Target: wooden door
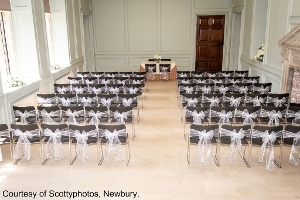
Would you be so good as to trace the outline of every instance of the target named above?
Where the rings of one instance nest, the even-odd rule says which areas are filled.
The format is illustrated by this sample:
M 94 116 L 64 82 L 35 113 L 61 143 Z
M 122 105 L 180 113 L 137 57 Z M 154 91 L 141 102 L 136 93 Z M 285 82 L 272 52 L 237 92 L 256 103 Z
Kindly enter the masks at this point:
M 196 48 L 196 56 L 195 71 L 221 71 L 222 69 L 223 52 L 224 36 L 224 31 L 225 15 L 219 16 L 197 16 L 197 25 Z

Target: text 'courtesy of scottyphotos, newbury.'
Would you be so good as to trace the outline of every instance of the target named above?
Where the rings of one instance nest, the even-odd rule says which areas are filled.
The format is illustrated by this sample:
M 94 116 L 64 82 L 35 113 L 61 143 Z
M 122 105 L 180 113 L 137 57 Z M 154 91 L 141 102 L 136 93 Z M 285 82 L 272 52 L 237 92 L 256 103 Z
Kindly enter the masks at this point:
M 56 199 L 63 198 L 73 199 L 92 198 L 116 198 L 114 197 L 121 198 L 119 197 L 124 198 L 134 199 L 139 197 L 138 193 L 136 192 L 130 192 L 121 190 L 119 191 L 103 190 L 102 192 L 94 191 L 66 191 L 68 190 L 62 191 L 46 190 L 38 192 L 28 191 L 15 191 L 3 190 L 1 193 L 1 197 L 14 199 L 19 198 L 26 198 L 39 199 L 52 197 Z

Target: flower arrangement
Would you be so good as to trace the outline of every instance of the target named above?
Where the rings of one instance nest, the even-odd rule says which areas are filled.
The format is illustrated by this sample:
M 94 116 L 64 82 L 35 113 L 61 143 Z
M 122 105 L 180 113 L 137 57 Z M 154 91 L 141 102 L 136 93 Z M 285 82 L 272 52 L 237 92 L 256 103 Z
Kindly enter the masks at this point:
M 157 54 L 152 57 L 154 58 L 156 62 L 159 62 L 161 60 L 161 56 L 160 56 Z
M 258 48 L 259 50 L 255 57 L 255 60 L 260 61 L 258 62 L 263 62 L 264 56 L 264 44 L 262 44 L 261 47 Z
M 57 70 L 61 69 L 61 66 L 58 64 L 56 63 L 51 65 L 51 70 Z
M 25 81 L 23 80 L 19 77 L 15 76 L 11 76 L 7 81 L 8 87 L 17 87 L 21 86 L 26 85 Z

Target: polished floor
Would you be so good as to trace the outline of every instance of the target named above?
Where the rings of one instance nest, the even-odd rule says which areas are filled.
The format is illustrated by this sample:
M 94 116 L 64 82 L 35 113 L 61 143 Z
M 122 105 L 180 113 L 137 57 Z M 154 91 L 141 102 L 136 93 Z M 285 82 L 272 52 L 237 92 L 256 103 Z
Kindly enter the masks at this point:
M 3 197 L 3 195 L 13 195 L 12 192 L 37 192 L 36 199 L 70 199 L 66 197 L 53 198 L 51 190 L 57 192 L 56 195 L 68 195 L 63 191 L 74 192 L 91 192 L 97 192 L 101 199 L 133 199 L 136 193 L 136 199 L 147 200 L 187 200 L 212 199 L 300 199 L 300 166 L 293 166 L 288 163 L 289 147 L 284 148 L 283 165 L 281 169 L 275 166 L 275 170 L 265 170 L 265 163 L 257 163 L 259 149 L 253 149 L 251 168 L 247 168 L 242 159 L 236 159 L 232 165 L 228 164 L 228 146 L 221 146 L 221 162 L 218 168 L 213 162 L 210 166 L 205 166 L 197 162 L 197 146 L 191 146 L 191 163 L 189 167 L 186 157 L 187 144 L 183 136 L 183 125 L 180 119 L 180 113 L 176 96 L 176 81 L 163 81 L 161 82 L 149 82 L 149 91 L 145 93 L 144 108 L 140 110 L 140 121 L 135 124 L 137 134 L 134 141 L 130 140 L 131 158 L 128 167 L 125 161 L 116 163 L 112 160 L 105 162 L 101 166 L 97 166 L 95 146 L 90 147 L 94 159 L 92 163 L 84 164 L 77 160 L 70 166 L 67 158 L 61 161 L 49 160 L 45 165 L 41 165 L 39 154 L 40 145 L 32 145 L 32 155 L 30 161 L 22 160 L 18 165 L 13 166 L 9 157 L 9 146 L 2 146 L 3 160 L 0 164 L 0 199 L 22 199 L 14 197 Z M 120 193 L 131 197 L 103 197 L 109 192 L 122 192 L 134 192 L 132 193 Z M 74 199 L 96 199 L 91 197 L 78 197 Z M 47 189 L 46 197 L 40 197 L 43 193 Z M 18 195 L 26 195 L 22 193 L 18 193 Z M 23 199 L 34 199 L 29 197 Z M 113 195 L 118 193 L 109 193 Z

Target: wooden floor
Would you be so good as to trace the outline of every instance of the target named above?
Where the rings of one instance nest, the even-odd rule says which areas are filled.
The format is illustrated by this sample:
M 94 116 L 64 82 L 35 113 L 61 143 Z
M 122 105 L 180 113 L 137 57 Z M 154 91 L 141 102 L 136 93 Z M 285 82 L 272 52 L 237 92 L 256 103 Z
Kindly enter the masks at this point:
M 219 168 L 213 163 L 207 167 L 197 162 L 197 146 L 191 146 L 191 165 L 189 166 L 186 158 L 187 144 L 183 136 L 183 125 L 180 119 L 180 113 L 176 96 L 176 81 L 163 81 L 159 82 L 149 82 L 149 91 L 145 94 L 144 107 L 140 111 L 140 123 L 136 122 L 136 137 L 134 141 L 130 140 L 131 156 L 130 164 L 126 167 L 126 162 L 115 162 L 111 160 L 98 166 L 96 160 L 96 146 L 89 147 L 94 158 L 93 162 L 84 165 L 78 160 L 70 167 L 68 157 L 61 161 L 49 160 L 45 165 L 41 165 L 39 153 L 40 145 L 32 145 L 32 155 L 29 161 L 23 160 L 16 166 L 11 165 L 9 146 L 2 146 L 3 160 L 0 164 L 0 199 L 19 199 L 17 198 L 3 198 L 3 195 L 13 194 L 7 192 L 37 192 L 37 199 L 54 199 L 50 190 L 55 191 L 57 195 L 63 195 L 63 191 L 74 192 L 78 195 L 78 191 L 83 192 L 97 192 L 101 199 L 133 199 L 136 194 L 136 199 L 147 200 L 188 200 L 213 199 L 300 199 L 300 166 L 293 166 L 288 163 L 289 148 L 284 148 L 283 165 L 281 169 L 265 170 L 265 163 L 257 163 L 259 149 L 253 149 L 251 169 L 247 167 L 239 157 L 230 165 L 228 161 L 229 146 L 221 146 L 221 162 Z M 110 192 L 122 192 L 135 192 L 133 193 L 125 193 L 131 197 L 103 197 Z M 96 199 L 92 197 L 78 197 L 74 199 Z M 39 195 L 47 189 L 46 198 Z M 56 199 L 70 199 L 61 197 Z

